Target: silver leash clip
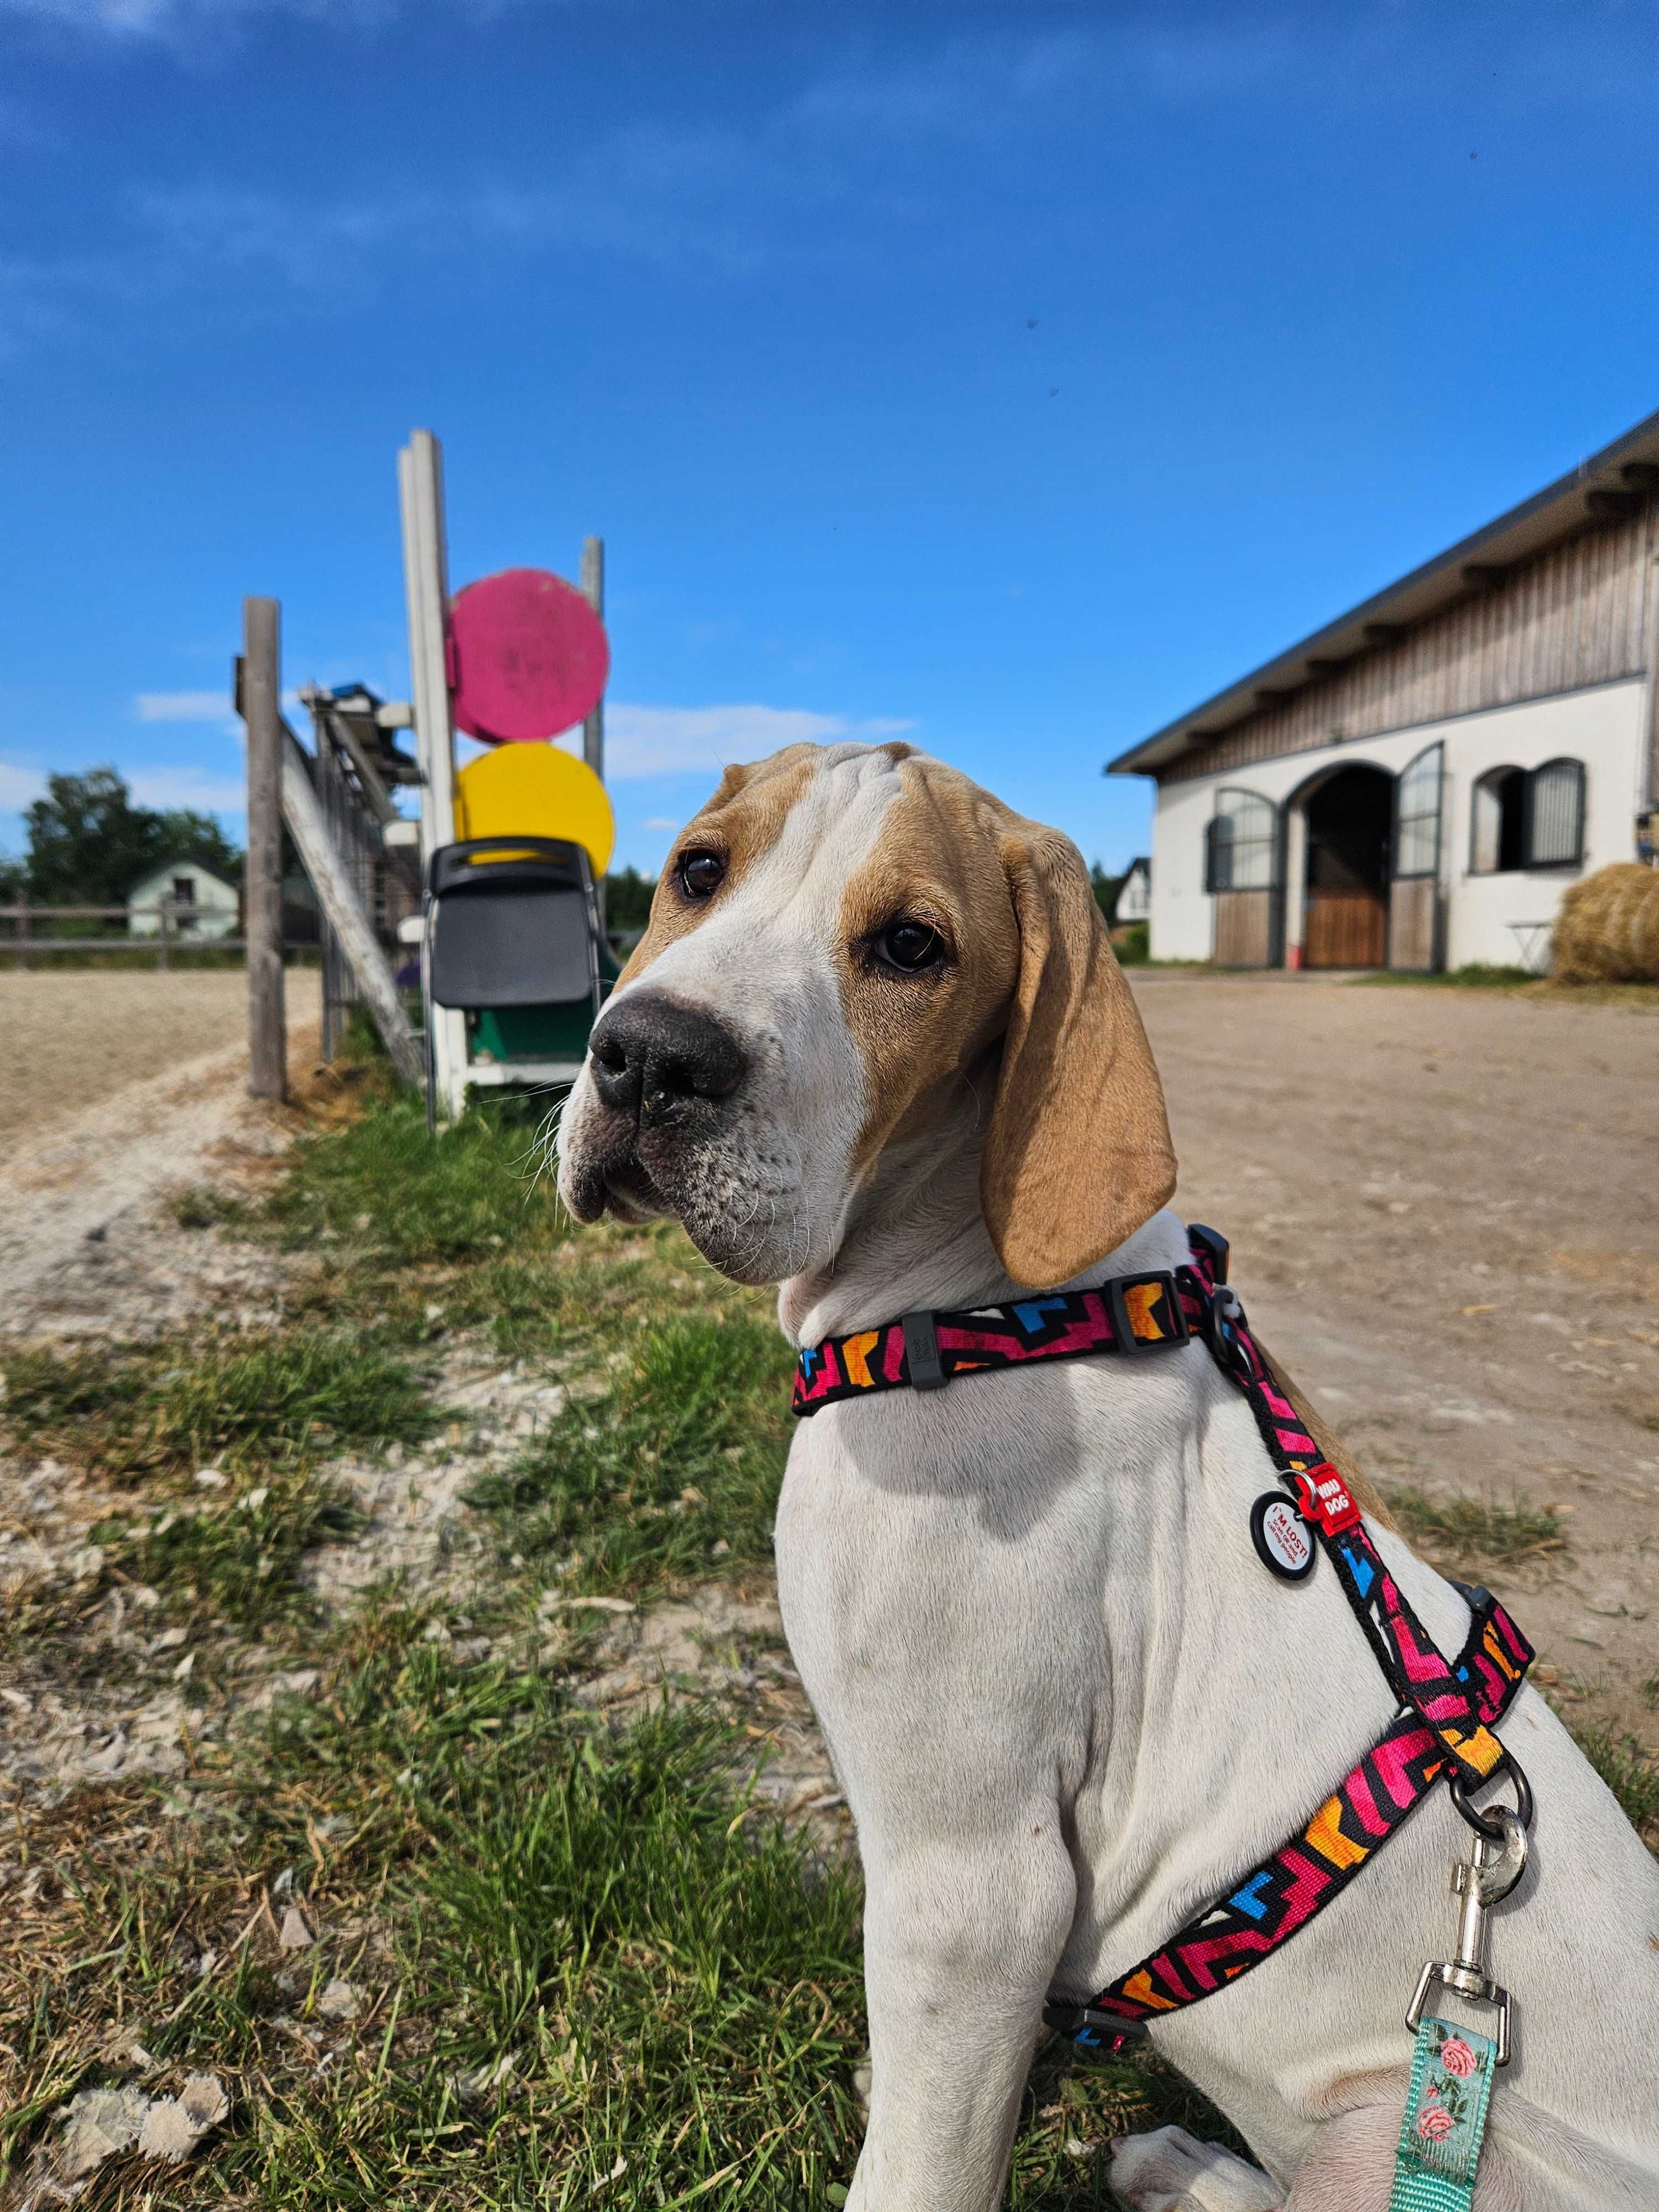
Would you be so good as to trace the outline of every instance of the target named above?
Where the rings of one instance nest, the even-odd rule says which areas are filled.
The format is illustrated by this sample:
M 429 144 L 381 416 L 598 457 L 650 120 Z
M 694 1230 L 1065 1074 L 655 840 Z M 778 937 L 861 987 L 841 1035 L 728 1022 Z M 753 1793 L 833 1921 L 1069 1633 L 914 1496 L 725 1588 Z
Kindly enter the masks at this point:
M 1471 2000 L 1495 2007 L 1498 2013 L 1495 2063 L 1501 2068 L 1510 2060 L 1511 2001 L 1508 1990 L 1489 1978 L 1486 1970 L 1486 1919 L 1489 1910 L 1510 1894 L 1523 1873 L 1528 1856 L 1527 1835 L 1522 1819 L 1504 1807 L 1486 1813 L 1474 1832 L 1470 1860 L 1453 1864 L 1450 1887 L 1461 1900 L 1455 1958 L 1425 1963 L 1405 2021 L 1415 2037 L 1431 1986 L 1437 1982 Z M 1501 1841 L 1492 1840 L 1492 1828 L 1501 1831 Z

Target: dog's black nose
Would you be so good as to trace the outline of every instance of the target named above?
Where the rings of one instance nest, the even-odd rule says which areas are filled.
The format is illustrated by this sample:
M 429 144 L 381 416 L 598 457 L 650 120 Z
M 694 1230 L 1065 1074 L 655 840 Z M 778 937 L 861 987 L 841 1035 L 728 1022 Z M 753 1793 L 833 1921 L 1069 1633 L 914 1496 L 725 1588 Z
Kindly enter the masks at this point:
M 662 992 L 634 989 L 605 1010 L 589 1039 L 593 1080 L 605 1105 L 635 1115 L 642 1129 L 665 1126 L 687 1116 L 701 1101 L 721 1101 L 736 1090 L 747 1071 L 747 1055 L 728 1030 L 712 1015 L 685 1005 Z

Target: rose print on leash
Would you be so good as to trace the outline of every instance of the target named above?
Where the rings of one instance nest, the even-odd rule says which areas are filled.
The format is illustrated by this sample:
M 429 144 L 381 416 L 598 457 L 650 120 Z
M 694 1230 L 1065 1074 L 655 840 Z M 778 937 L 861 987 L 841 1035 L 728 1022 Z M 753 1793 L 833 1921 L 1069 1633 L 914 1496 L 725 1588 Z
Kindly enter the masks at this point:
M 1495 2045 L 1485 2037 L 1432 2016 L 1425 2016 L 1419 2024 L 1389 2212 L 1467 2212 L 1471 2202 L 1490 2095 Z

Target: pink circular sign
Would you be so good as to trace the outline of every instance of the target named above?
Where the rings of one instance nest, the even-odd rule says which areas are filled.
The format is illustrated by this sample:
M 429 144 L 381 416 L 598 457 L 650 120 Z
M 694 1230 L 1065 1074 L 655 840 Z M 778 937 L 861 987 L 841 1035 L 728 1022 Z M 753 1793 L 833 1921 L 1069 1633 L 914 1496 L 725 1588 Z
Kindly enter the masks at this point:
M 483 578 L 459 592 L 451 602 L 447 641 L 448 674 L 456 723 L 471 735 L 487 743 L 545 741 L 583 720 L 602 697 L 609 672 L 609 647 L 602 622 L 578 589 L 549 572 L 518 568 Z

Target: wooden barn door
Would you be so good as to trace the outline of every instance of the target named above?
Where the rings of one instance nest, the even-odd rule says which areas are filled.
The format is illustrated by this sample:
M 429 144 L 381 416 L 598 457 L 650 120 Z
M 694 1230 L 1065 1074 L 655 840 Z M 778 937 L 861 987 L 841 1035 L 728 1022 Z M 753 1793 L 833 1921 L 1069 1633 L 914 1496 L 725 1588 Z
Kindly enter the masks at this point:
M 1273 965 L 1276 956 L 1274 940 L 1278 900 L 1279 834 L 1277 808 L 1261 794 L 1241 789 L 1221 789 L 1216 794 L 1215 812 L 1206 830 L 1205 890 L 1212 898 L 1214 934 L 1212 956 L 1214 964 L 1231 969 Z
M 1397 970 L 1428 972 L 1440 965 L 1441 946 L 1439 878 L 1443 799 L 1443 745 L 1437 742 L 1421 751 L 1403 771 L 1397 785 L 1389 911 L 1388 965 Z
M 1370 890 L 1311 890 L 1306 894 L 1304 961 L 1309 968 L 1378 968 L 1385 963 L 1389 914 L 1382 900 Z
M 1376 763 L 1358 762 L 1343 765 L 1325 776 L 1301 803 L 1306 833 L 1306 867 L 1303 928 L 1303 961 L 1310 969 L 1382 967 L 1387 949 L 1389 863 L 1394 805 L 1394 778 Z
M 1248 890 L 1220 893 L 1215 896 L 1214 964 L 1230 968 L 1266 967 L 1271 963 L 1273 892 L 1270 890 Z

